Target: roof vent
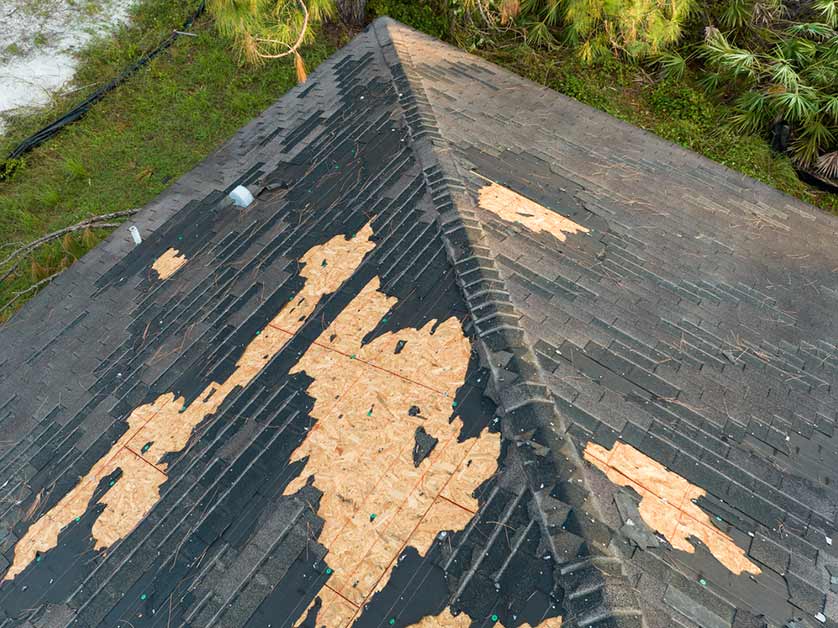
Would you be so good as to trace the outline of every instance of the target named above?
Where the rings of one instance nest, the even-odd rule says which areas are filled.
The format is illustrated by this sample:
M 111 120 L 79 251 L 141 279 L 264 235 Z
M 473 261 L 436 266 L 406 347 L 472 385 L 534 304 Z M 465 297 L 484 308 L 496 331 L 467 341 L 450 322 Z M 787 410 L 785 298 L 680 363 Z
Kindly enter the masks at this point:
M 246 187 L 239 185 L 229 193 L 229 197 L 236 206 L 244 208 L 248 207 L 253 202 L 254 198 L 250 191 Z
M 133 225 L 129 226 L 129 231 L 136 246 L 137 245 L 141 244 L 142 240 L 140 233 L 137 227 Z

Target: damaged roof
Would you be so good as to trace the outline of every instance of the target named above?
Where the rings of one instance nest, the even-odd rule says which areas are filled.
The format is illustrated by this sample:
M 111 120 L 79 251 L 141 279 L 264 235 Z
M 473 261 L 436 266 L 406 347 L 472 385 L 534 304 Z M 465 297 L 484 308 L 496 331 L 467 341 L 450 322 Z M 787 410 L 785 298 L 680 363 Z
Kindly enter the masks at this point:
M 66 271 L 0 330 L 0 627 L 207 626 L 605 628 L 838 626 L 838 546 L 834 545 L 838 347 L 837 219 L 629 125 L 383 17 L 136 216 L 143 242 L 135 246 L 126 226 Z M 241 184 L 256 196 L 247 208 L 233 207 L 226 195 Z

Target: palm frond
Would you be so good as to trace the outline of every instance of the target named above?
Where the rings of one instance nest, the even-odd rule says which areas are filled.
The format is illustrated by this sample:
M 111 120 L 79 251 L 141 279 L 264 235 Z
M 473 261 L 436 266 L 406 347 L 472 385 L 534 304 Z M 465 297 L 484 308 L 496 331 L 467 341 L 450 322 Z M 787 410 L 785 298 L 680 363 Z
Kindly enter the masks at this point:
M 521 8 L 519 0 L 502 0 L 500 7 L 500 21 L 502 25 L 506 25 L 514 21 L 520 13 Z
M 834 123 L 838 124 L 838 95 L 830 95 L 825 98 L 821 107 L 821 111 L 826 117 L 831 119 Z
M 838 0 L 815 0 L 812 4 L 812 8 L 821 14 L 825 22 L 833 27 L 838 27 Z
M 786 32 L 795 36 L 804 36 L 814 39 L 825 40 L 835 36 L 835 31 L 830 25 L 822 23 L 799 23 L 793 25 L 786 29 Z
M 785 91 L 772 95 L 773 100 L 778 109 L 784 116 L 787 120 L 795 122 L 804 122 L 810 119 L 817 111 L 817 103 L 813 96 L 811 90 L 799 86 L 797 90 L 791 91 Z
M 686 59 L 677 52 L 665 52 L 657 55 L 655 61 L 659 67 L 663 78 L 678 80 L 682 79 L 686 71 Z
M 557 0 L 548 0 L 548 1 L 544 17 L 544 22 L 551 27 L 555 27 L 560 24 L 562 17 L 562 4 Z
M 829 178 L 838 179 L 838 151 L 832 151 L 819 156 L 816 162 L 816 170 L 821 174 Z
M 769 28 L 779 20 L 787 10 L 781 0 L 756 0 L 753 6 L 751 20 L 753 26 L 763 28 Z
M 736 100 L 736 112 L 731 118 L 732 124 L 739 130 L 745 133 L 757 133 L 767 125 L 773 117 L 773 110 L 769 98 L 762 92 L 752 90 L 744 93 Z
M 723 76 L 718 72 L 706 72 L 698 81 L 698 82 L 706 92 L 713 92 L 718 90 L 722 84 Z
M 725 29 L 732 30 L 739 30 L 748 24 L 751 18 L 753 6 L 748 0 L 729 0 L 725 5 L 724 9 L 719 17 L 720 22 Z
M 701 45 L 708 61 L 722 71 L 727 72 L 735 76 L 743 76 L 752 78 L 756 75 L 758 62 L 757 56 L 751 51 L 733 46 L 727 42 L 723 35 L 720 34 Z
M 834 133 L 825 125 L 819 120 L 814 120 L 805 126 L 799 135 L 792 144 L 792 152 L 795 160 L 805 166 L 809 166 L 815 163 L 823 149 L 834 141 L 835 137 Z
M 798 66 L 806 65 L 812 61 L 818 51 L 818 44 L 809 40 L 799 37 L 786 36 L 780 40 L 775 48 L 775 54 L 781 55 L 783 59 L 791 62 Z
M 534 48 L 539 47 L 548 47 L 554 44 L 555 40 L 547 24 L 542 21 L 536 21 L 528 24 L 527 28 L 526 43 Z
M 799 76 L 792 66 L 788 62 L 780 60 L 774 63 L 769 68 L 769 72 L 773 81 L 778 84 L 782 85 L 788 90 L 793 90 L 797 88 L 799 84 Z

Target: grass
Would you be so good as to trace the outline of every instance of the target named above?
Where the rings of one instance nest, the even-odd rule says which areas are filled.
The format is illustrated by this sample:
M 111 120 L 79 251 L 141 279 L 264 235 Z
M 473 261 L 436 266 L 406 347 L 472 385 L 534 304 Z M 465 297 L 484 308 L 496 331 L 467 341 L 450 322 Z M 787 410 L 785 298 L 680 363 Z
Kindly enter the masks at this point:
M 142 206 L 213 151 L 242 126 L 297 83 L 293 62 L 287 58 L 256 68 L 239 65 L 228 43 L 217 36 L 205 15 L 192 28 L 197 37 L 180 36 L 175 45 L 92 108 L 87 116 L 26 156 L 22 165 L 9 180 L 0 183 L 0 260 L 19 243 L 27 242 L 90 216 Z M 83 52 L 75 83 L 88 87 L 56 102 L 49 109 L 11 121 L 10 131 L 0 143 L 0 152 L 6 155 L 15 143 L 68 109 L 101 82 L 108 80 L 180 25 L 197 2 L 186 7 L 168 0 L 143 0 L 129 26 L 92 44 Z M 0 284 L 0 307 L 44 277 L 68 265 L 108 234 L 107 230 L 80 232 L 41 248 L 32 259 L 27 259 L 10 279 Z M 328 56 L 348 37 L 344 34 L 322 30 L 302 53 L 310 70 Z M 31 294 L 25 294 L 0 313 L 0 323 L 11 315 Z

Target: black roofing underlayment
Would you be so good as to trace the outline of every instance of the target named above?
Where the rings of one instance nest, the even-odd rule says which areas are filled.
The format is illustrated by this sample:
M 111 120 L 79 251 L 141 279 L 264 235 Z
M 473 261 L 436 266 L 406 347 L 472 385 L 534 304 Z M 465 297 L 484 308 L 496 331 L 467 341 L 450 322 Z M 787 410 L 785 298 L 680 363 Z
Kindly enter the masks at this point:
M 316 310 L 271 361 L 195 429 L 186 448 L 170 456 L 158 502 L 133 530 L 105 549 L 95 550 L 92 529 L 122 471 L 103 477 L 82 515 L 62 529 L 56 544 L 0 585 L 0 626 L 314 626 L 332 573 L 317 506 L 323 496 L 314 479 L 292 496 L 282 491 L 306 466 L 289 458 L 313 427 L 310 375 L 292 367 L 374 276 L 398 304 L 363 340 L 456 316 L 474 346 L 466 377 L 452 402 L 462 423 L 460 441 L 501 429 L 500 467 L 475 492 L 480 507 L 465 527 L 445 531 L 424 554 L 406 545 L 386 583 L 357 609 L 354 626 L 525 626 L 610 627 L 838 626 L 838 546 L 834 545 L 838 347 L 838 221 L 785 195 L 383 17 L 136 216 L 144 242 L 135 248 L 125 227 L 65 272 L 0 330 L 0 574 L 12 564 L 18 543 L 125 434 L 131 411 L 171 391 L 193 404 L 208 384 L 229 378 L 245 346 L 302 287 L 300 256 L 340 234 L 351 238 L 369 221 L 376 246 L 339 290 L 322 298 Z M 698 539 L 684 552 L 644 522 L 638 491 L 615 484 L 581 456 L 592 445 L 610 449 L 625 443 L 703 491 L 695 504 L 760 572 L 734 574 Z M 567 238 L 504 220 L 477 202 L 490 180 L 585 227 Z M 433 434 L 418 430 L 408 445 L 417 468 L 441 450 Z M 172 247 L 189 261 L 165 282 L 150 266 Z M 257 198 L 245 211 L 228 205 L 225 193 L 243 183 Z

